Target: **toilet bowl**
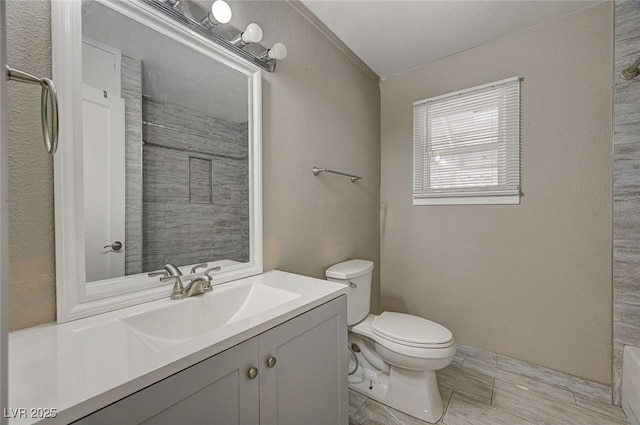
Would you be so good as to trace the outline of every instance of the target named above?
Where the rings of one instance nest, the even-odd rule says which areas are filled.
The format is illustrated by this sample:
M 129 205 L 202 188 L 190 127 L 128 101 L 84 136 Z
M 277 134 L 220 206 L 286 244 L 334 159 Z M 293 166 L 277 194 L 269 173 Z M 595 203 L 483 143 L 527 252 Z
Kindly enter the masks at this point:
M 370 314 L 369 304 L 371 288 L 371 281 L 374 263 L 366 260 L 349 260 L 330 267 L 326 272 L 328 280 L 349 285 L 347 292 L 349 335 L 349 341 L 352 357 L 350 364 L 349 387 L 369 397 L 412 416 L 431 423 L 437 422 L 443 414 L 443 404 L 438 387 L 435 371 L 443 368 L 450 364 L 455 354 L 455 343 L 452 333 L 443 326 L 423 318 L 407 314 L 391 312 L 384 312 L 379 315 Z

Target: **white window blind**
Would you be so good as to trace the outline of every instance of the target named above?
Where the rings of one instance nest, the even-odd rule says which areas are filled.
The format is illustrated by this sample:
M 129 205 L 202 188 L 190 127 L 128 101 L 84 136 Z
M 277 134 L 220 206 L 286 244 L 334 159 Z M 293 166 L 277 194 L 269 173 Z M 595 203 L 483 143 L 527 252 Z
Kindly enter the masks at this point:
M 452 204 L 519 204 L 520 182 L 520 86 L 518 76 L 505 80 L 419 101 L 413 103 L 414 174 L 413 183 L 413 193 L 414 205 Z

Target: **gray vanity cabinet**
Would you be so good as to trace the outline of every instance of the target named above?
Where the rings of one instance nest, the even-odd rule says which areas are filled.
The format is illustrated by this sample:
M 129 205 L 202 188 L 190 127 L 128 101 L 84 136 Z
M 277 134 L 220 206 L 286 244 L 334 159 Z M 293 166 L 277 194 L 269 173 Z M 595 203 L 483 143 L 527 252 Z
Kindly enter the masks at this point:
M 348 424 L 346 305 L 345 296 L 341 296 L 227 350 L 173 375 L 75 422 L 81 425 L 143 424 L 148 425 L 321 425 Z
M 74 424 L 91 425 L 126 425 L 130 424 L 161 425 L 254 425 L 258 423 L 259 413 L 259 388 L 255 379 L 251 380 L 247 375 L 247 370 L 256 365 L 259 337 L 255 337 L 169 377 L 79 420 Z
M 260 425 L 329 425 L 348 424 L 347 366 L 348 362 L 346 311 L 346 295 L 337 299 L 310 311 L 264 333 L 259 336 L 260 368 Z

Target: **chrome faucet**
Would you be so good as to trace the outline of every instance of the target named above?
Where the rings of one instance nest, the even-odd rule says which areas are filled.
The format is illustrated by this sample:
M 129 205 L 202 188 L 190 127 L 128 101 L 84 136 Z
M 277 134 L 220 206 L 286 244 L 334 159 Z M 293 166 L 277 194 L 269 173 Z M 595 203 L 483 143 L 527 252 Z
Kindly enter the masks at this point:
M 171 295 L 171 299 L 175 300 L 197 295 L 203 294 L 212 290 L 211 283 L 211 277 L 207 275 L 203 275 L 190 281 L 188 285 L 184 287 L 180 276 L 167 276 L 160 278 L 161 282 L 175 281 L 173 290 Z
M 175 300 L 184 298 L 203 294 L 212 290 L 212 278 L 211 274 L 215 271 L 220 271 L 221 267 L 217 266 L 206 270 L 202 276 L 192 279 L 186 287 L 183 284 L 181 275 L 170 275 L 160 278 L 161 282 L 175 281 L 171 296 L 171 299 Z

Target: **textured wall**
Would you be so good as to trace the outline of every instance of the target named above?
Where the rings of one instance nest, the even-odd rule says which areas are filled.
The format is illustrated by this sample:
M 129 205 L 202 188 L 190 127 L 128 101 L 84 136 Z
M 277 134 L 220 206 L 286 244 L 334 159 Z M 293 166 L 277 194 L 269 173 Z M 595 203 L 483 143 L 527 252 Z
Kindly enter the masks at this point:
M 621 395 L 623 346 L 627 344 L 640 347 L 640 268 L 640 177 L 638 170 L 640 166 L 640 79 L 625 80 L 620 77 L 621 71 L 632 64 L 640 54 L 640 4 L 636 2 L 615 1 L 615 55 L 613 79 L 615 90 L 615 133 L 613 178 L 613 265 L 614 287 L 613 295 L 614 377 L 614 403 L 620 405 Z
M 289 55 L 272 75 L 265 73 L 263 84 L 263 141 L 264 249 L 265 269 L 279 269 L 323 278 L 325 268 L 336 262 L 355 257 L 367 258 L 379 263 L 379 248 L 380 100 L 377 82 L 369 77 L 286 2 L 234 2 L 234 25 L 239 26 L 258 21 L 265 31 L 265 46 L 279 40 L 287 44 Z M 9 102 L 14 108 L 9 114 L 11 159 L 10 196 L 11 329 L 15 330 L 55 319 L 55 291 L 52 162 L 43 152 L 39 126 L 39 91 L 33 87 L 14 87 Z M 48 1 L 11 1 L 8 6 L 8 35 L 10 64 L 41 75 L 50 75 L 50 11 Z M 315 165 L 339 169 L 363 175 L 365 179 L 354 185 L 346 178 L 331 175 L 313 176 L 310 169 Z M 373 285 L 378 286 L 378 271 Z M 373 305 L 378 305 L 374 294 Z
M 611 382 L 611 194 L 612 106 L 612 3 L 606 2 L 435 62 L 384 81 L 381 88 L 382 183 L 381 202 L 383 207 L 381 296 L 383 308 L 406 311 L 438 321 L 452 330 L 458 342 L 604 383 Z M 522 77 L 521 176 L 523 196 L 519 206 L 412 206 L 412 101 L 518 75 Z
M 44 150 L 40 124 L 40 89 L 36 86 L 8 82 L 8 103 L 9 176 L 9 329 L 13 330 L 55 320 L 55 270 L 54 247 L 53 184 L 53 160 Z M 37 1 L 7 1 L 7 63 L 13 67 L 40 76 L 51 76 L 51 47 L 50 6 L 48 0 Z
M 371 79 L 286 3 L 277 2 L 246 2 L 247 11 L 246 22 L 259 22 L 269 37 L 265 45 L 281 40 L 285 42 L 290 56 L 278 63 L 276 72 L 265 76 L 263 87 L 263 144 L 263 164 L 265 269 L 278 269 L 323 278 L 326 268 L 337 262 L 353 258 L 369 259 L 376 263 L 371 304 L 375 310 L 378 306 L 379 268 L 380 98 L 377 80 Z M 328 174 L 312 176 L 312 166 L 325 167 L 364 176 L 363 180 L 353 183 L 346 177 Z M 278 16 L 267 21 L 261 16 Z

